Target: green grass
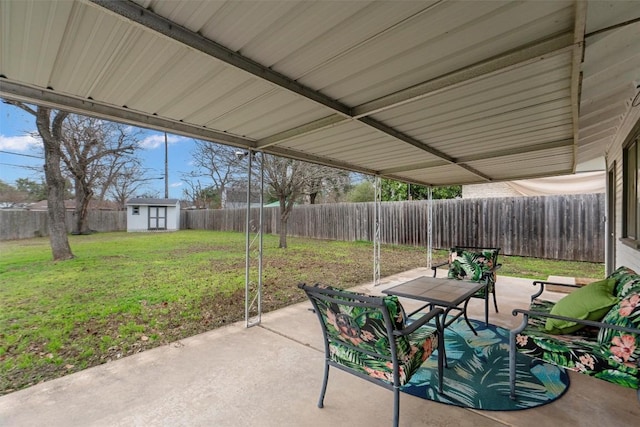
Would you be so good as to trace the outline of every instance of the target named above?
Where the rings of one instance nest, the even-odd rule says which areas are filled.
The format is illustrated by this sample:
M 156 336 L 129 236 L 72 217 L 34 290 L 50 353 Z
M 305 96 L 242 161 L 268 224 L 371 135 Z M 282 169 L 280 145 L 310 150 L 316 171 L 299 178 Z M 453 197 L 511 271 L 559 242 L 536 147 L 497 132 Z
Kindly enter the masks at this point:
M 0 395 L 30 385 L 113 360 L 240 320 L 244 317 L 245 238 L 243 233 L 186 230 L 172 233 L 110 233 L 68 237 L 76 259 L 52 263 L 48 238 L 42 238 L 0 243 Z M 304 296 L 295 286 L 300 282 L 322 282 L 348 288 L 372 280 L 372 244 L 368 242 L 343 242 L 310 240 L 288 237 L 288 250 L 278 249 L 278 237 L 267 235 L 264 239 L 263 311 L 270 311 L 303 300 Z M 604 265 L 501 256 L 503 267 L 499 274 L 544 279 L 549 275 L 600 278 L 604 276 Z M 381 275 L 385 276 L 423 266 L 426 261 L 425 248 L 382 246 Z M 435 251 L 434 260 L 446 259 L 446 251 Z

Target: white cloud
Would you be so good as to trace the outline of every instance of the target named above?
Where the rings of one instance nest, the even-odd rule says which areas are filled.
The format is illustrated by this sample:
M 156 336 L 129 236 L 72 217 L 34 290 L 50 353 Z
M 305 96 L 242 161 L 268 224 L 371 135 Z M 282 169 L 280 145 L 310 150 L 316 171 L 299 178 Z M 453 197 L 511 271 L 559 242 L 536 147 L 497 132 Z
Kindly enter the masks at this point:
M 141 148 L 148 150 L 155 149 L 159 147 L 164 147 L 164 143 L 165 139 L 164 134 L 154 134 L 148 136 L 143 139 L 140 143 Z M 169 145 L 175 144 L 188 138 L 174 135 L 167 135 L 167 141 Z
M 173 183 L 169 186 L 173 188 L 181 187 L 183 184 L 183 182 L 176 182 L 178 183 Z
M 26 152 L 41 146 L 42 144 L 41 140 L 30 135 L 8 136 L 0 135 L 0 149 L 4 150 L 19 151 Z

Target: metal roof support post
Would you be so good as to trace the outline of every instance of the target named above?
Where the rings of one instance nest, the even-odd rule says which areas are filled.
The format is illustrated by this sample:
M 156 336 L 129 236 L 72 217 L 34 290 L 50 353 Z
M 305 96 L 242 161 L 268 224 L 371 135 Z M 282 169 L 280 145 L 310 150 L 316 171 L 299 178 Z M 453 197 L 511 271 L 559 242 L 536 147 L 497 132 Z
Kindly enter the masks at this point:
M 257 299 L 258 324 L 261 320 L 262 307 L 261 304 L 262 298 L 263 260 L 263 232 L 264 202 L 263 198 L 264 192 L 264 170 L 263 153 L 260 153 L 261 157 L 260 166 L 260 185 L 259 204 L 260 202 L 259 211 L 259 243 L 258 274 L 258 301 Z
M 431 269 L 432 265 L 432 256 L 433 244 L 432 235 L 433 213 L 433 188 L 428 186 L 428 207 L 427 211 L 428 215 L 427 222 L 427 269 Z
M 374 249 L 373 258 L 373 280 L 374 286 L 380 285 L 380 250 L 381 228 L 381 180 L 380 176 L 376 176 L 374 180 L 374 228 L 373 245 Z
M 263 195 L 264 177 L 263 162 L 260 162 L 260 186 L 259 213 L 257 222 L 251 218 L 251 195 L 253 171 L 253 161 L 256 155 L 254 151 L 248 151 L 247 188 L 246 222 L 245 249 L 246 262 L 245 267 L 245 322 L 247 328 L 261 324 L 262 264 L 263 240 Z

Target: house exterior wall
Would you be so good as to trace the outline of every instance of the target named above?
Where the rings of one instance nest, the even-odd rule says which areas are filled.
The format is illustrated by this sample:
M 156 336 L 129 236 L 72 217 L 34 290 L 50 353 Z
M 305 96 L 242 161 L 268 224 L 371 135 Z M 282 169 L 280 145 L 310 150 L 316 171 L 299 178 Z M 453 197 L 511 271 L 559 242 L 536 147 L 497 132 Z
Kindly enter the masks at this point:
M 506 183 L 499 182 L 499 183 L 476 184 L 462 185 L 462 199 L 486 198 L 507 197 L 512 197 L 523 196 Z
M 640 273 L 640 250 L 632 248 L 621 241 L 623 226 L 623 148 L 629 139 L 639 131 L 637 124 L 640 119 L 640 110 L 635 113 L 628 116 L 629 119 L 622 124 L 622 128 L 618 135 L 629 135 L 625 138 L 624 136 L 614 141 L 607 152 L 607 170 L 615 163 L 615 237 L 615 265 L 611 270 L 621 266 L 626 266 L 631 268 Z

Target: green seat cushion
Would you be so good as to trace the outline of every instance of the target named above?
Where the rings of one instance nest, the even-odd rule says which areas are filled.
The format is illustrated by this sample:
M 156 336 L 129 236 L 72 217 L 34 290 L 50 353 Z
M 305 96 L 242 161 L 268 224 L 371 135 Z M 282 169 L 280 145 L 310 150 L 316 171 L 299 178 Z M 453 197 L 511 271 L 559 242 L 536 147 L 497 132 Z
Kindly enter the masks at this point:
M 610 278 L 592 283 L 576 290 L 559 300 L 553 307 L 550 312 L 551 314 L 584 320 L 600 321 L 614 305 L 619 301 L 613 294 L 613 289 L 615 285 L 615 279 Z M 570 334 L 585 326 L 575 322 L 557 319 L 548 318 L 545 325 L 545 330 L 552 334 Z

